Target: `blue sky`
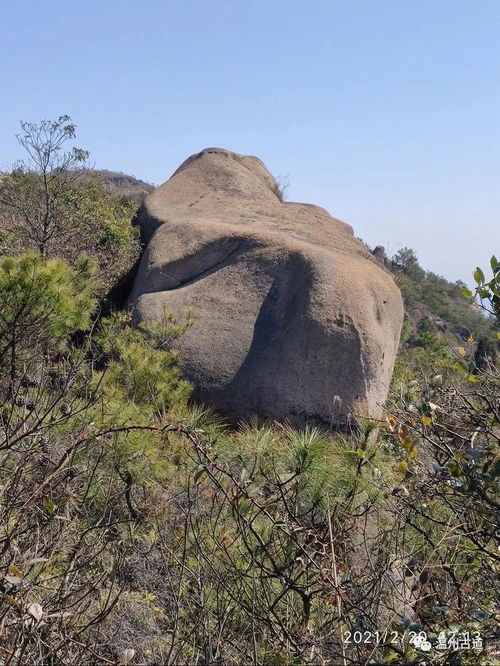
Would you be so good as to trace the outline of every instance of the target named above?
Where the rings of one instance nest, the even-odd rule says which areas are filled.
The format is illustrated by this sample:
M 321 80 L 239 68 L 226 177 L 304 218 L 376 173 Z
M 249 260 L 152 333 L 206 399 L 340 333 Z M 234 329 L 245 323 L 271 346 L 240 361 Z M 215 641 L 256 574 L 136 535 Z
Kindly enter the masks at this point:
M 468 279 L 475 264 L 485 265 L 493 252 L 500 256 L 500 69 L 500 4 L 499 0 L 329 0 L 170 0 L 61 2 L 57 0 L 13 2 L 0 1 L 2 28 L 0 34 L 0 83 L 2 92 L 0 134 L 0 171 L 21 155 L 14 137 L 20 119 L 36 121 L 69 113 L 78 126 L 77 144 L 90 150 L 95 166 L 123 171 L 158 184 L 167 179 L 183 159 L 207 146 L 220 146 L 261 157 L 276 175 L 289 176 L 289 199 L 316 203 L 353 225 L 356 233 L 372 245 L 383 244 L 392 252 L 405 245 L 414 248 L 423 266 L 453 280 Z

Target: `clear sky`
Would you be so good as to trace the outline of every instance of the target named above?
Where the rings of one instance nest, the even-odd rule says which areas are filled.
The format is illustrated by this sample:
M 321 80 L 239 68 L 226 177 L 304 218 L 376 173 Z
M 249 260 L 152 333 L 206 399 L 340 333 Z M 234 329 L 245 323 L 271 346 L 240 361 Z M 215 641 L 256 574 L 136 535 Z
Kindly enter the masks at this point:
M 485 264 L 493 252 L 500 256 L 500 0 L 162 0 L 0 1 L 1 16 L 0 45 L 0 171 L 21 155 L 14 137 L 20 119 L 34 121 L 69 114 L 78 126 L 77 145 L 89 149 L 96 167 L 116 169 L 158 184 L 167 179 L 183 159 L 207 146 L 220 146 L 261 157 L 276 175 L 289 176 L 289 199 L 316 203 L 353 225 L 356 233 L 372 245 L 384 244 L 391 253 L 404 245 L 414 248 L 423 267 L 451 278 L 469 280 L 472 267 Z

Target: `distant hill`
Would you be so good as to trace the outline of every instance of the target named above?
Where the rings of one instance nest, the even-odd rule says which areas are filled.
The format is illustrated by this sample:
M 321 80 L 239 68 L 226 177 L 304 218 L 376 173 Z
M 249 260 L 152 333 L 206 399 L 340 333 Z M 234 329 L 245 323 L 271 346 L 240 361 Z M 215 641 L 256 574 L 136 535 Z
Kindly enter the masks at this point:
M 389 265 L 402 292 L 406 311 L 411 324 L 411 333 L 440 332 L 446 335 L 452 341 L 462 342 L 472 334 L 476 336 L 495 337 L 495 332 L 498 328 L 498 324 L 494 317 L 487 316 L 480 308 L 462 295 L 461 288 L 466 285 L 462 282 L 450 282 L 443 277 L 421 268 L 414 252 L 405 247 L 395 255 Z
M 372 252 L 394 275 L 395 280 L 402 292 L 405 309 L 405 315 L 395 376 L 408 379 L 407 372 L 424 373 L 433 369 L 439 372 L 448 369 L 456 373 L 458 366 L 453 357 L 460 351 L 467 354 L 474 372 L 488 363 L 495 362 L 500 345 L 497 336 L 499 324 L 495 318 L 487 314 L 462 294 L 463 282 L 450 282 L 443 277 L 422 268 L 414 252 L 408 248 L 403 248 L 392 259 L 388 259 L 380 246 Z
M 85 172 L 90 177 L 97 176 L 108 191 L 126 196 L 140 204 L 150 192 L 155 189 L 155 185 L 146 182 L 135 177 L 121 172 L 117 172 L 104 169 L 99 170 L 95 169 L 90 169 L 83 172 L 83 179 L 85 179 Z M 9 174 L 5 172 L 0 172 L 0 184 Z
M 148 194 L 155 189 L 154 185 L 121 172 L 117 172 L 108 170 L 92 170 L 92 173 L 99 176 L 105 188 L 112 192 L 121 194 L 141 203 Z

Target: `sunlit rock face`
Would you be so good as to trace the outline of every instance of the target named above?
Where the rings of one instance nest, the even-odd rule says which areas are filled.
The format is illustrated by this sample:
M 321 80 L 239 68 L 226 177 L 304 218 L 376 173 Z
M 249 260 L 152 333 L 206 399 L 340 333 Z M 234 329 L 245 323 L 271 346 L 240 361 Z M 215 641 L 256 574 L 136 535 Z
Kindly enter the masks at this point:
M 318 206 L 281 201 L 272 176 L 259 159 L 212 147 L 187 159 L 167 182 L 149 194 L 137 215 L 146 247 L 128 304 L 136 321 L 160 319 L 165 311 L 180 313 L 191 308 L 196 321 L 179 342 L 185 375 L 195 386 L 194 397 L 232 417 L 248 417 L 254 414 L 300 424 L 310 419 L 331 422 L 348 414 L 379 415 L 388 391 L 403 318 L 403 301 L 390 273 L 372 257 L 367 247 L 353 236 L 352 228 Z

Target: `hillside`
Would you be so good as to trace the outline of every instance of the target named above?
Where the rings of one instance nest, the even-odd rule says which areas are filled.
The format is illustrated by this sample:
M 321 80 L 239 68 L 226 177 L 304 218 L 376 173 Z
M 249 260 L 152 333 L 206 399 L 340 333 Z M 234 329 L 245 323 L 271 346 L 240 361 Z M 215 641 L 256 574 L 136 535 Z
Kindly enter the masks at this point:
M 402 292 L 409 321 L 407 333 L 413 335 L 429 331 L 442 333 L 452 342 L 463 342 L 471 335 L 492 337 L 499 326 L 493 317 L 489 317 L 462 294 L 463 281 L 453 283 L 440 276 L 421 267 L 414 252 L 405 247 L 393 257 L 390 266 L 396 281 Z
M 243 217 L 262 195 L 269 206 L 263 220 L 281 225 L 283 209 L 291 212 L 287 227 L 296 222 L 284 256 L 273 249 L 256 267 L 270 278 L 260 289 L 255 318 L 243 317 L 246 332 L 262 327 L 253 345 L 257 356 L 291 330 L 298 347 L 280 350 L 275 365 L 262 363 L 262 374 L 297 368 L 266 400 L 272 401 L 283 386 L 291 397 L 322 374 L 309 372 L 318 358 L 342 370 L 347 389 L 363 373 L 361 338 L 353 325 L 360 287 L 370 292 L 362 303 L 378 337 L 398 333 L 404 310 L 388 268 L 402 291 L 406 313 L 393 381 L 381 387 L 390 397 L 377 415 L 352 410 L 343 422 L 311 419 L 298 428 L 286 419 L 255 417 L 235 422 L 196 400 L 196 375 L 187 382 L 179 343 L 193 338 L 224 362 L 229 345 L 242 343 L 236 334 L 222 338 L 229 325 L 222 306 L 239 304 L 228 267 L 245 280 L 258 229 L 252 229 L 245 247 L 238 228 L 221 249 L 209 239 L 205 255 L 196 245 L 203 237 L 204 203 L 172 197 L 198 217 L 194 228 L 181 209 L 174 233 L 164 224 L 162 253 L 146 255 L 145 268 L 152 271 L 145 293 L 159 299 L 153 317 L 135 322 L 117 303 L 105 308 L 109 293 L 128 281 L 141 251 L 137 223 L 138 203 L 151 186 L 127 175 L 104 171 L 85 182 L 75 177 L 81 152 L 67 152 L 68 169 L 59 168 L 59 145 L 74 134 L 66 118 L 27 128 L 26 142 L 48 158 L 0 182 L 0 446 L 0 666 L 46 666 L 238 664 L 423 665 L 432 649 L 432 664 L 489 665 L 498 637 L 498 582 L 500 377 L 492 363 L 498 323 L 486 317 L 462 295 L 460 286 L 422 269 L 412 251 L 405 249 L 379 267 L 368 250 L 345 229 L 337 233 L 354 251 L 330 253 L 331 270 L 321 286 L 328 316 L 315 324 L 333 334 L 314 337 L 289 322 L 307 320 L 309 297 L 317 286 L 319 238 L 310 250 L 301 221 L 315 215 L 327 230 L 331 218 L 321 208 L 282 203 L 269 188 L 268 176 L 255 161 L 251 165 L 264 184 L 239 211 Z M 215 186 L 209 218 L 234 219 L 233 178 L 226 203 L 219 194 L 228 169 L 208 170 Z M 211 275 L 222 279 L 209 301 L 207 324 L 196 328 L 196 298 L 187 303 L 185 285 L 209 291 Z M 398 327 L 386 325 L 383 286 L 388 283 L 399 304 Z M 492 259 L 493 278 L 478 273 L 487 302 L 500 289 L 500 264 Z M 439 639 L 459 632 L 477 637 L 463 649 Z M 342 319 L 327 309 L 344 293 Z M 245 188 L 256 178 L 236 165 Z M 309 281 L 298 291 L 297 266 Z M 176 251 L 184 252 L 189 261 L 170 260 Z M 161 300 L 169 287 L 178 301 Z M 347 275 L 340 289 L 331 275 Z M 168 200 L 162 212 L 168 217 L 174 205 Z M 341 398 L 329 396 L 333 411 Z M 384 362 L 384 348 L 373 359 Z
M 136 177 L 119 172 L 103 169 L 90 171 L 101 180 L 104 187 L 112 193 L 120 194 L 127 197 L 140 204 L 149 193 L 154 190 L 154 185 L 136 178 Z

